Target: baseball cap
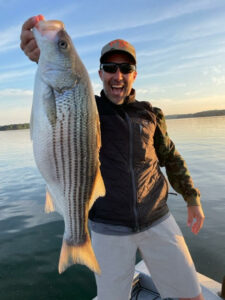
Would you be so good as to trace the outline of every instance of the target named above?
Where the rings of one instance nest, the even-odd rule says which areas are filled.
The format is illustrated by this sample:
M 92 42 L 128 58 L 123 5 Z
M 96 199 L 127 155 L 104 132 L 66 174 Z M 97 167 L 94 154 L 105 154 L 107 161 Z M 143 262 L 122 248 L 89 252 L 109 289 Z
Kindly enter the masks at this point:
M 130 55 L 136 64 L 136 52 L 134 47 L 128 42 L 124 40 L 120 39 L 116 39 L 108 43 L 102 48 L 101 53 L 100 62 L 102 63 L 108 54 L 112 53 L 113 52 L 124 52 Z

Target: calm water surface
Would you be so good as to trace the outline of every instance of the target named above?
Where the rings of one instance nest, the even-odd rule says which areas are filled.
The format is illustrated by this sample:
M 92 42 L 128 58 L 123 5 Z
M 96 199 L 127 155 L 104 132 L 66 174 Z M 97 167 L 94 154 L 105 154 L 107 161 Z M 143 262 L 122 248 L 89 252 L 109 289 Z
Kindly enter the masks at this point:
M 60 216 L 55 213 L 49 214 L 44 214 L 45 190 L 45 185 L 34 164 L 31 144 L 28 130 L 0 132 L 0 246 L 0 287 L 2 300 L 16 299 L 20 300 L 41 299 L 45 300 L 54 299 L 64 299 L 89 300 L 96 295 L 96 288 L 93 274 L 84 266 L 75 265 L 62 274 L 58 276 L 57 267 L 63 231 L 63 222 Z M 179 151 L 185 158 L 195 183 L 201 192 L 202 202 L 206 218 L 204 226 L 198 236 L 194 236 L 186 225 L 186 204 L 180 196 L 169 196 L 168 204 L 183 232 L 198 271 L 220 282 L 225 274 L 225 184 L 225 117 L 212 117 L 190 119 L 168 120 L 167 123 L 170 136 L 175 143 Z

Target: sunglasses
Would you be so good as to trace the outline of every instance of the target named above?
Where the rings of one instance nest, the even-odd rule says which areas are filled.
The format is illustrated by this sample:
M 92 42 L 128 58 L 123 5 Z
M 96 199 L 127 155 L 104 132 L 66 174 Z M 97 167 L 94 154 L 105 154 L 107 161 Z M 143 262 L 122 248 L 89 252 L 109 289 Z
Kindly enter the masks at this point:
M 132 64 L 126 63 L 103 63 L 100 65 L 100 69 L 103 70 L 108 73 L 116 73 L 119 67 L 121 73 L 124 74 L 132 73 L 132 72 L 136 70 L 136 66 Z

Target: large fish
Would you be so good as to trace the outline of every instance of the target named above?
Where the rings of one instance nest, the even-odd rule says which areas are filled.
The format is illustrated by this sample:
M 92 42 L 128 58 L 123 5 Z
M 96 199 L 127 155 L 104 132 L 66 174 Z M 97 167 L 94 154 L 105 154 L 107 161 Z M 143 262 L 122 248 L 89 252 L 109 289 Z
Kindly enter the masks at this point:
M 31 117 L 31 137 L 33 141 L 33 147 L 34 155 L 37 166 L 45 180 L 47 185 L 46 201 L 45 208 L 46 212 L 56 211 L 63 216 L 65 227 L 58 269 L 60 273 L 74 263 L 84 264 L 94 271 L 99 273 L 100 269 L 91 245 L 90 237 L 88 231 L 88 213 L 95 200 L 100 196 L 105 196 L 105 187 L 100 171 L 99 152 L 101 144 L 99 118 L 94 96 L 88 74 L 76 51 L 70 38 L 64 29 L 64 24 L 59 21 L 49 21 L 41 20 L 33 30 L 34 35 L 40 50 L 40 57 L 35 81 L 33 103 Z

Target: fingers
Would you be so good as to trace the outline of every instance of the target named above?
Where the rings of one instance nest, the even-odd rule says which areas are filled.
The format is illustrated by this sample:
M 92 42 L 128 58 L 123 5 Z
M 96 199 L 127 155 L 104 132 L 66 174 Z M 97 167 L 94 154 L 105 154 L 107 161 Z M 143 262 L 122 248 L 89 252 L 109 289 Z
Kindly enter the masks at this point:
M 33 61 L 38 62 L 40 54 L 40 50 L 39 50 L 33 34 L 31 30 L 39 21 L 44 19 L 45 18 L 41 15 L 33 17 L 30 18 L 23 24 L 20 38 L 21 40 L 20 48 L 21 46 L 21 48 L 28 57 Z
M 27 42 L 25 43 L 21 42 L 21 48 L 24 52 L 29 58 L 29 59 L 33 61 L 38 62 L 38 60 L 40 55 L 40 51 L 34 38 L 35 37 L 29 36 L 27 38 Z
M 23 37 L 21 37 L 21 42 L 20 46 L 21 48 L 24 52 L 29 58 L 29 59 L 33 61 L 38 62 L 40 54 L 40 51 L 35 40 L 32 32 L 26 31 L 28 32 L 24 32 Z
M 190 227 L 192 225 L 193 221 L 193 216 L 189 214 L 188 213 L 187 226 Z
M 203 226 L 204 220 L 205 219 L 201 217 L 195 220 L 197 221 L 192 225 L 192 231 L 194 234 L 198 234 L 200 230 Z
M 194 234 L 198 234 L 200 230 L 203 226 L 205 217 L 201 206 L 191 206 L 189 207 L 188 208 L 188 214 L 187 225 L 190 226 L 191 226 L 191 230 Z
M 40 56 L 40 52 L 39 48 L 36 48 L 35 50 L 31 52 L 27 55 L 29 58 L 31 60 L 35 62 L 38 62 Z
M 25 22 L 22 27 L 22 32 L 24 31 L 28 31 L 26 30 L 30 31 L 39 21 L 44 20 L 44 16 L 42 15 L 37 15 L 39 16 L 34 16 L 25 21 Z
M 31 17 L 23 24 L 20 38 L 21 40 L 21 49 L 24 50 L 26 49 L 26 47 L 33 38 L 34 40 L 34 38 L 33 34 L 31 30 L 35 25 L 37 22 L 37 18 L 35 17 Z
M 30 18 L 26 21 L 25 22 L 22 27 L 22 32 L 24 31 L 31 30 L 35 25 L 38 21 L 37 17 L 35 16 Z
M 29 51 L 30 53 L 35 47 L 36 49 L 37 45 L 34 38 L 33 33 L 30 31 L 26 31 L 21 33 L 21 45 L 20 43 L 21 48 L 25 53 L 26 55 Z

